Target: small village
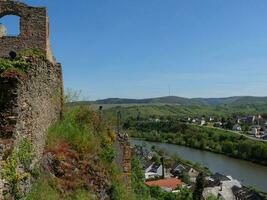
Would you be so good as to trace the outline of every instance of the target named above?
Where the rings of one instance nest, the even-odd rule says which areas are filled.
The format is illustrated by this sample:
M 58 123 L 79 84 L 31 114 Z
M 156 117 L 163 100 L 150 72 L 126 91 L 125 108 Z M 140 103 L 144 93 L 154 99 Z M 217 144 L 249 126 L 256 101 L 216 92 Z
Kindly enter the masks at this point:
M 150 149 L 145 146 L 135 145 L 134 150 L 135 154 L 140 160 L 143 167 L 145 180 L 145 184 L 148 186 L 157 186 L 166 191 L 174 193 L 179 193 L 179 188 L 187 188 L 193 190 L 195 186 L 197 178 L 200 172 L 203 172 L 205 175 L 205 184 L 203 194 L 203 198 L 207 199 L 212 196 L 219 199 L 236 200 L 260 200 L 264 199 L 261 194 L 250 188 L 242 185 L 240 181 L 235 179 L 229 175 L 226 175 L 218 173 L 213 174 L 208 169 L 197 164 L 193 164 L 189 162 L 180 159 L 176 159 L 170 156 L 165 154 L 162 149 L 157 149 L 155 146 Z
M 215 128 L 233 131 L 234 132 L 239 133 L 254 139 L 265 140 L 267 140 L 267 120 L 265 116 L 264 117 L 260 115 L 254 115 L 252 116 L 239 116 L 231 117 L 227 119 L 222 118 L 210 117 L 189 117 L 185 120 L 188 124 L 192 124 L 201 126 L 205 126 Z

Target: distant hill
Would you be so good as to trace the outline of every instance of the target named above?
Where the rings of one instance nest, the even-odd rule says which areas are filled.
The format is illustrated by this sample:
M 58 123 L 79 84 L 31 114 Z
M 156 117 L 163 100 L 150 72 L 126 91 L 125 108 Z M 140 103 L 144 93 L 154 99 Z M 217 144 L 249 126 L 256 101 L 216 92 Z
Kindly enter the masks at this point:
M 111 98 L 100 100 L 94 101 L 94 103 L 99 104 L 163 104 L 177 104 L 186 105 L 190 105 L 194 104 L 194 102 L 187 98 L 172 96 L 169 96 L 165 97 L 152 98 L 142 99 L 135 99 L 117 98 Z
M 203 105 L 212 106 L 225 105 L 223 104 L 230 105 L 237 105 L 266 104 L 267 102 L 267 97 L 262 97 L 244 96 L 240 96 L 221 98 L 188 98 L 173 96 L 168 96 L 164 97 L 153 98 L 141 99 L 137 99 L 115 98 L 110 98 L 91 102 L 91 103 L 96 104 L 169 104 L 190 105 Z

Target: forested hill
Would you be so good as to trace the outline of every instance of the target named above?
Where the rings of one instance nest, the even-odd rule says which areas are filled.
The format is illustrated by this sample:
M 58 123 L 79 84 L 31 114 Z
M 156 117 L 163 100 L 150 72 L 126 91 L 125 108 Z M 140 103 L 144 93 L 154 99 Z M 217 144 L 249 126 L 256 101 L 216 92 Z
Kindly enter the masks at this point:
M 116 98 L 111 98 L 99 100 L 91 102 L 89 103 L 98 104 L 170 104 L 191 105 L 206 105 L 215 106 L 227 104 L 228 105 L 236 105 L 259 104 L 263 104 L 267 103 L 267 97 L 262 97 L 244 96 L 240 96 L 221 98 L 188 98 L 173 96 L 167 96 L 165 97 L 152 98 L 142 99 L 138 99 Z

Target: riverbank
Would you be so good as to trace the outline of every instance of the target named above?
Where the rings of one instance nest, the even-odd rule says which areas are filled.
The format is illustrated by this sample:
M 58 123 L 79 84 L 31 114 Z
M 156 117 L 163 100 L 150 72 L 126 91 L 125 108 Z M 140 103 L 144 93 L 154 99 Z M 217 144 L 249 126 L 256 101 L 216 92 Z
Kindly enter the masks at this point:
M 148 141 L 168 143 L 185 146 L 193 148 L 212 152 L 217 153 L 236 158 L 249 161 L 263 165 L 267 166 L 267 142 L 255 141 L 247 138 L 242 135 L 223 130 L 215 129 L 207 127 L 203 127 L 190 125 L 173 120 L 158 122 L 157 123 L 145 120 L 146 121 L 131 121 L 129 124 L 125 123 L 126 130 L 130 135 L 131 137 L 138 138 L 142 138 Z
M 234 159 L 241 160 L 242 160 L 256 164 L 262 165 L 263 166 L 267 166 L 267 161 L 261 161 L 255 160 L 251 158 L 244 158 L 232 155 L 233 154 L 226 154 L 220 151 L 217 151 L 210 148 L 202 148 L 185 144 L 177 143 L 176 144 L 175 140 L 159 140 L 156 138 L 138 137 L 133 137 L 133 135 L 131 135 L 132 138 L 145 141 L 151 142 L 155 142 L 169 144 L 175 145 L 182 146 L 195 149 L 198 150 L 205 151 L 209 152 L 226 156 Z
M 246 161 L 238 159 L 231 158 L 223 155 L 187 147 L 164 143 L 152 142 L 141 140 L 131 139 L 131 143 L 134 145 L 145 145 L 149 147 L 156 146 L 163 149 L 171 155 L 176 155 L 184 160 L 188 160 L 194 163 L 199 163 L 204 166 L 210 169 L 212 173 L 218 172 L 226 175 L 230 175 L 241 182 L 243 185 L 250 186 L 257 188 L 262 191 L 267 192 L 267 188 L 265 187 L 267 184 L 267 167 L 265 166 Z

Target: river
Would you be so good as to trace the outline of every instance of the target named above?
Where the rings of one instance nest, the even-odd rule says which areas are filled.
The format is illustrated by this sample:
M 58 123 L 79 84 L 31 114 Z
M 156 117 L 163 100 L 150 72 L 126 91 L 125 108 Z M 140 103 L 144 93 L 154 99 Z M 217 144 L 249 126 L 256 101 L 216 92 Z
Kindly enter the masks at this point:
M 258 189 L 264 192 L 267 192 L 267 167 L 265 166 L 242 160 L 231 158 L 223 155 L 191 148 L 177 145 L 161 143 L 142 141 L 143 140 L 132 139 L 131 142 L 132 145 L 140 145 L 145 144 L 148 148 L 154 145 L 163 149 L 170 155 L 176 155 L 180 157 L 185 160 L 188 160 L 195 163 L 197 162 L 202 164 L 204 166 L 209 168 L 213 173 L 218 172 L 227 175 L 229 175 L 238 180 L 244 185 L 253 186 Z

